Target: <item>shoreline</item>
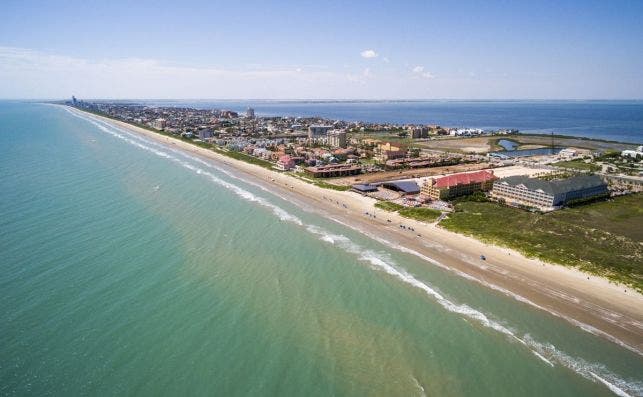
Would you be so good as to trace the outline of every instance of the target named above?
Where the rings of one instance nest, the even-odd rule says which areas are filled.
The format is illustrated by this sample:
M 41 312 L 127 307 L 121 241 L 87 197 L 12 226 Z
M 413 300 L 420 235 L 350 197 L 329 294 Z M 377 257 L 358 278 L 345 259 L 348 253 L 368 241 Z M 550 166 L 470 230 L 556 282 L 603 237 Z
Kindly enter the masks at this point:
M 246 179 L 278 193 L 288 195 L 296 201 L 303 201 L 314 207 L 314 211 L 330 219 L 360 232 L 395 249 L 418 256 L 433 266 L 439 266 L 508 296 L 562 318 L 574 325 L 619 344 L 638 354 L 643 356 L 643 295 L 627 287 L 615 284 L 604 278 L 587 274 L 575 269 L 527 258 L 514 250 L 485 243 L 474 238 L 450 232 L 435 225 L 416 221 L 373 207 L 376 200 L 349 192 L 324 189 L 291 176 L 237 160 L 190 143 L 117 120 L 65 106 L 69 111 L 88 116 L 144 136 L 166 145 L 172 145 L 182 150 L 206 159 L 227 165 Z M 414 233 L 398 228 L 402 224 L 415 228 Z M 364 216 L 364 211 L 381 215 L 376 219 Z M 487 259 L 483 264 L 478 258 L 483 252 Z

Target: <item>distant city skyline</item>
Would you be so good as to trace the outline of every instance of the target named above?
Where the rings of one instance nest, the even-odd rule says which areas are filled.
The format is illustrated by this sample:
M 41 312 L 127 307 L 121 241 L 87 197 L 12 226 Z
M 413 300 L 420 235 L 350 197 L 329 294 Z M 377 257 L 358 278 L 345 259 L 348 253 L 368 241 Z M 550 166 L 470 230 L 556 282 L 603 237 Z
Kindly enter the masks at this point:
M 453 4 L 426 2 L 329 2 L 310 4 L 278 2 L 269 6 L 258 2 L 212 4 L 208 2 L 129 2 L 52 4 L 8 0 L 0 4 L 3 21 L 0 32 L 0 99 L 70 98 L 143 99 L 339 99 L 643 99 L 643 27 L 639 21 L 643 11 L 643 1 L 486 2 L 460 2 Z

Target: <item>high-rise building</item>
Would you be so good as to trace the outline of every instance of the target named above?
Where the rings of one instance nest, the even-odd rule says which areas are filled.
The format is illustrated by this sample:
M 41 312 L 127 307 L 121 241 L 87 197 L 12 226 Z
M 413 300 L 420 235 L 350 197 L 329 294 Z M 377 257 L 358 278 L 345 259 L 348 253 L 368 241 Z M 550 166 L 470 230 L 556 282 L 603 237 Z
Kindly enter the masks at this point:
M 152 127 L 158 130 L 163 130 L 166 128 L 167 122 L 166 120 L 162 118 L 158 118 L 152 122 Z
M 327 132 L 333 128 L 332 126 L 316 125 L 310 125 L 308 129 L 308 140 L 312 140 L 328 133 Z
M 246 118 L 250 118 L 249 119 L 255 118 L 255 112 L 253 108 L 249 107 L 248 107 L 246 111 Z
M 347 144 L 347 133 L 343 130 L 329 130 L 327 133 L 327 137 L 329 146 L 334 147 L 346 148 Z

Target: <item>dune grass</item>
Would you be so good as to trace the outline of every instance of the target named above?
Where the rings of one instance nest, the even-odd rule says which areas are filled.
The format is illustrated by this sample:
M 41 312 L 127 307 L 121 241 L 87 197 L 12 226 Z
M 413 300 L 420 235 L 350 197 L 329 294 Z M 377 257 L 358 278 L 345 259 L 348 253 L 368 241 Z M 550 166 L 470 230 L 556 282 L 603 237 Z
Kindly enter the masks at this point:
M 433 222 L 441 215 L 440 211 L 428 208 L 416 207 L 408 207 L 398 204 L 390 202 L 384 201 L 380 201 L 375 204 L 375 207 L 386 211 L 393 212 L 398 212 L 402 216 L 406 218 L 427 222 Z
M 460 202 L 456 204 L 456 211 L 440 222 L 440 226 L 452 231 L 473 236 L 484 241 L 513 248 L 527 256 L 541 259 L 550 262 L 574 267 L 630 285 L 643 292 L 643 208 L 643 194 L 635 194 L 544 214 L 534 213 L 489 202 Z

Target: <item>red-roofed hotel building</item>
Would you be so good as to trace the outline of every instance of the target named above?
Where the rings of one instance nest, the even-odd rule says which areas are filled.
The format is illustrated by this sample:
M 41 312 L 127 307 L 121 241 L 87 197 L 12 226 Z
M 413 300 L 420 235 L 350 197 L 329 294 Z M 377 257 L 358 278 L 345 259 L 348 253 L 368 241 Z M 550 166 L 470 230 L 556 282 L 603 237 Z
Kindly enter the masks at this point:
M 454 174 L 437 178 L 430 178 L 422 187 L 421 193 L 435 200 L 448 200 L 460 196 L 471 194 L 478 191 L 488 191 L 492 189 L 494 180 L 497 179 L 492 170 L 484 170 L 475 172 Z

